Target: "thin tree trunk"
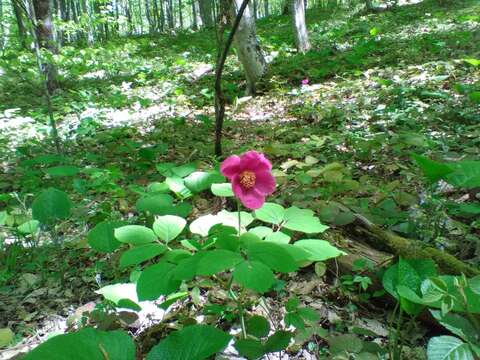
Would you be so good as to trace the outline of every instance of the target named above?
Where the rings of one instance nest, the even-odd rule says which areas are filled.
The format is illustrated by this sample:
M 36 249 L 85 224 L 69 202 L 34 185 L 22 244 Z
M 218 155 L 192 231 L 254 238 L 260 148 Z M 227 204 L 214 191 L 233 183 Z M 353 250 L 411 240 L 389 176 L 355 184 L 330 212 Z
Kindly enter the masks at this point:
M 12 5 L 14 12 L 17 24 L 18 33 L 20 41 L 21 47 L 25 49 L 27 48 L 26 37 L 26 31 L 25 26 L 23 22 L 22 11 L 20 6 L 18 2 L 20 0 L 12 0 Z
M 127 19 L 128 29 L 128 35 L 133 35 L 134 26 L 133 25 L 132 17 L 130 0 L 127 0 L 125 6 L 125 15 Z
M 149 0 L 145 0 L 145 12 L 146 16 L 149 26 L 149 32 L 151 35 L 154 31 L 154 27 L 155 27 L 151 14 L 150 9 L 150 5 Z
M 264 1 L 264 16 L 267 17 L 269 16 L 269 4 L 268 0 L 264 0 L 263 3 Z
M 3 51 L 6 42 L 5 39 L 5 31 L 3 15 L 3 2 L 4 1 L 0 0 L 0 51 L 4 52 Z
M 33 0 L 33 7 L 35 14 L 36 26 L 35 30 L 40 48 L 46 49 L 53 54 L 57 54 L 57 45 L 55 41 L 54 34 L 51 4 L 49 0 Z M 49 90 L 50 94 L 58 87 L 56 80 L 57 70 L 54 64 L 48 62 L 43 64 L 45 74 L 46 74 L 48 90 Z
M 257 15 L 258 9 L 258 4 L 257 0 L 253 0 L 253 9 L 254 19 L 256 20 L 258 17 L 258 13 Z
M 195 0 L 191 0 L 191 5 L 192 19 L 192 28 L 193 30 L 197 30 L 198 28 L 197 17 L 197 13 L 195 4 Z
M 305 17 L 305 13 L 304 0 L 291 0 L 292 6 L 292 14 L 294 33 L 296 47 L 299 52 L 304 53 L 310 49 L 311 47 L 308 36 L 308 32 L 306 26 Z
M 182 4 L 182 0 L 178 0 L 178 10 L 179 16 L 180 28 L 183 28 L 183 15 Z
M 234 39 L 234 45 L 237 51 L 237 55 L 244 68 L 247 82 L 247 94 L 254 95 L 256 91 L 256 82 L 264 75 L 266 68 L 266 62 L 256 35 L 255 22 L 247 2 L 247 5 L 241 18 Z M 231 0 L 231 6 L 232 18 L 235 18 L 237 14 L 237 9 L 240 9 L 243 0 Z

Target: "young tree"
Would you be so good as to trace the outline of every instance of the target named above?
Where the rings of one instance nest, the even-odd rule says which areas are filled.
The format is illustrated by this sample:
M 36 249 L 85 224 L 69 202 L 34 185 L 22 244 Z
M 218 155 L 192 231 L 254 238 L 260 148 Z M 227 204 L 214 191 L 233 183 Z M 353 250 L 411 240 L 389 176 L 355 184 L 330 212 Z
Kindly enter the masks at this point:
M 258 80 L 264 75 L 266 68 L 266 62 L 258 40 L 256 35 L 255 20 L 248 5 L 247 5 L 243 14 L 239 22 L 238 28 L 235 34 L 233 42 L 240 62 L 242 63 L 246 75 L 247 85 L 247 94 L 251 95 L 255 94 L 255 87 Z M 236 17 L 238 10 L 242 4 L 242 0 L 231 0 L 231 8 L 232 18 Z
M 292 16 L 294 32 L 295 40 L 296 47 L 299 52 L 304 53 L 309 50 L 311 46 L 309 40 L 308 35 L 308 31 L 306 27 L 305 14 L 305 9 L 304 0 L 290 0 L 292 8 Z
M 12 0 L 12 5 L 16 20 L 17 24 L 18 34 L 20 41 L 21 47 L 23 48 L 27 48 L 26 39 L 26 31 L 22 15 L 22 10 L 18 0 Z
M 35 14 L 35 32 L 39 47 L 46 50 L 52 54 L 57 54 L 57 46 L 54 35 L 52 11 L 50 0 L 33 0 L 33 7 Z M 56 79 L 57 71 L 56 66 L 49 61 L 47 61 L 42 65 L 46 76 L 48 89 L 49 93 L 52 93 L 57 87 L 57 83 Z

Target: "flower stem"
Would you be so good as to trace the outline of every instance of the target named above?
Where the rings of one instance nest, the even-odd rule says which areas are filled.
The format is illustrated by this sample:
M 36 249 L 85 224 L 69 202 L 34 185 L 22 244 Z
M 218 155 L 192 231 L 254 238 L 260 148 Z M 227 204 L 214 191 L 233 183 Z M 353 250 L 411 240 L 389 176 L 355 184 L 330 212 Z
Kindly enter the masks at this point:
M 240 212 L 241 207 L 240 203 L 237 199 L 237 205 L 238 221 L 238 234 L 240 237 L 241 233 L 241 210 Z

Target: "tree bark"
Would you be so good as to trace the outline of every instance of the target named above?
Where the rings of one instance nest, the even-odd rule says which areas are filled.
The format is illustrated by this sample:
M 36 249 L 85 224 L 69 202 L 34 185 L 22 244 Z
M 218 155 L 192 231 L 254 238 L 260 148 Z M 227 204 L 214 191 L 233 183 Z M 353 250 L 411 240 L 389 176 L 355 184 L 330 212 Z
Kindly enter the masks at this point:
M 255 22 L 249 7 L 248 4 L 239 22 L 238 30 L 236 31 L 233 42 L 236 49 L 239 60 L 242 64 L 245 72 L 247 83 L 247 95 L 254 95 L 256 91 L 256 82 L 264 75 L 266 68 L 266 62 L 258 40 L 256 35 Z M 242 4 L 242 0 L 231 0 L 231 8 L 232 18 L 235 18 L 238 10 Z
M 213 21 L 213 17 L 212 0 L 198 0 L 200 16 L 202 20 L 203 26 L 209 28 L 213 27 L 214 23 Z
M 4 34 L 5 36 L 5 31 L 3 17 L 3 4 L 2 0 L 0 0 L 0 51 L 4 52 L 3 51 L 5 44 L 5 39 Z
M 182 0 L 178 0 L 178 10 L 179 16 L 180 28 L 183 28 L 183 15 L 182 4 Z
M 15 15 L 20 43 L 22 48 L 27 48 L 26 39 L 26 31 L 25 26 L 23 22 L 22 11 L 18 2 L 18 0 L 12 0 L 12 5 L 14 12 Z
M 33 7 L 35 12 L 36 22 L 36 27 L 35 31 L 40 48 L 47 50 L 53 54 L 57 54 L 57 45 L 55 41 L 52 16 L 52 8 L 50 0 L 33 0 Z M 46 76 L 48 89 L 51 95 L 58 86 L 56 79 L 57 71 L 56 66 L 50 62 L 46 62 L 42 65 Z
M 269 4 L 268 0 L 264 0 L 264 16 L 267 17 L 269 16 Z
M 305 14 L 304 0 L 291 0 L 292 8 L 292 16 L 294 32 L 295 41 L 296 47 L 299 52 L 304 53 L 310 49 L 311 47 L 308 36 L 308 31 L 306 27 Z

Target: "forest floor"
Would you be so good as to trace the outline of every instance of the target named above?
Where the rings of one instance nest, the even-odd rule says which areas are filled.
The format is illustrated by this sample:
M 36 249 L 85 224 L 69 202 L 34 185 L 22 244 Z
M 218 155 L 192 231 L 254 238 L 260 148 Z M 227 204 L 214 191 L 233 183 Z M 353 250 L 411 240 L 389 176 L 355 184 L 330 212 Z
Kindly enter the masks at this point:
M 431 0 L 370 15 L 352 10 L 310 10 L 307 19 L 313 50 L 302 56 L 294 51 L 290 19 L 284 16 L 258 20 L 258 33 L 269 62 L 269 70 L 255 98 L 243 97 L 244 79 L 235 56 L 228 57 L 224 84 L 229 101 L 224 142 L 225 155 L 254 148 L 268 154 L 283 190 L 273 195 L 278 203 L 312 208 L 339 235 L 353 218 L 338 207 L 340 203 L 383 227 L 446 251 L 477 267 L 480 262 L 480 224 L 472 214 L 444 204 L 443 200 L 480 208 L 466 193 L 446 188 L 434 194 L 410 156 L 412 152 L 440 160 L 478 159 L 480 155 L 480 61 L 480 2 L 467 0 L 441 6 Z M 115 255 L 102 256 L 87 247 L 86 235 L 91 225 L 113 215 L 129 219 L 135 216 L 134 204 L 142 188 L 160 177 L 154 165 L 168 160 L 179 164 L 197 160 L 204 169 L 216 163 L 213 154 L 213 67 L 216 51 L 213 31 L 201 31 L 117 40 L 92 48 L 64 47 L 58 57 L 62 89 L 55 94 L 53 102 L 68 158 L 51 159 L 86 169 L 83 177 L 57 178 L 45 173 L 45 158 L 40 158 L 55 151 L 46 141 L 46 111 L 31 54 L 7 53 L 0 61 L 0 205 L 7 210 L 9 219 L 0 230 L 8 249 L 0 251 L 0 328 L 10 327 L 16 335 L 15 346 L 0 353 L 0 359 L 8 359 L 70 326 L 102 299 L 94 290 L 128 275 L 114 267 Z M 374 290 L 362 290 L 360 285 L 330 276 L 320 277 L 310 268 L 288 279 L 278 298 L 293 293 L 321 312 L 323 327 L 355 332 L 381 347 L 388 339 L 388 307 L 371 301 Z M 14 246 L 21 236 L 12 230 L 28 219 L 32 195 L 49 185 L 69 190 L 76 202 L 76 217 L 57 226 L 54 243 L 32 247 Z M 411 358 L 423 359 L 426 329 L 418 327 L 405 344 Z M 313 358 L 323 344 L 310 341 L 290 355 L 294 358 Z M 194 197 L 194 214 L 205 213 L 217 206 L 209 197 Z M 314 170 L 332 165 L 336 172 L 329 179 Z M 146 329 L 129 327 L 137 335 Z M 276 297 L 267 300 L 275 308 Z

